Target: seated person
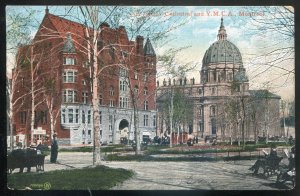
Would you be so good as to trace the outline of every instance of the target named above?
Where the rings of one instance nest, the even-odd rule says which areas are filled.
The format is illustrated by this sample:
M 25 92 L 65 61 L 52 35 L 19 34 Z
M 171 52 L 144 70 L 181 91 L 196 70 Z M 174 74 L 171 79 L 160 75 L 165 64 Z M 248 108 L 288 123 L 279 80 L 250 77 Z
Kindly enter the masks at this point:
M 276 148 L 271 148 L 270 154 L 267 154 L 265 158 L 266 159 L 258 159 L 255 163 L 251 168 L 248 169 L 254 171 L 254 174 L 257 174 L 259 169 L 259 167 L 261 167 L 265 164 L 274 164 L 274 160 L 278 159 Z

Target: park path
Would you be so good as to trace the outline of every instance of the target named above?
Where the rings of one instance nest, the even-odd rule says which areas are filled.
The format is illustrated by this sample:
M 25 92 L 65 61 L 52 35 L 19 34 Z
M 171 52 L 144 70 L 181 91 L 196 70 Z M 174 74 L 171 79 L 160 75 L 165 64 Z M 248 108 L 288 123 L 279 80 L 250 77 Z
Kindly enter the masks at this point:
M 275 176 L 267 179 L 257 176 L 252 175 L 251 171 L 247 169 L 254 164 L 255 160 L 245 160 L 243 161 L 234 161 L 194 162 L 144 162 L 130 161 L 126 162 L 116 161 L 103 161 L 102 164 L 109 167 L 116 168 L 121 168 L 133 170 L 135 174 L 132 178 L 112 188 L 114 190 L 200 190 L 198 189 L 205 190 L 275 190 L 279 188 L 275 183 Z M 54 164 L 50 163 L 50 156 L 46 156 L 45 161 L 45 172 L 56 170 L 70 169 L 87 167 L 92 165 L 92 153 L 84 152 L 60 152 L 58 155 L 58 163 Z M 285 189 L 290 187 L 284 186 Z
M 201 190 L 268 190 L 273 190 L 278 188 L 275 185 L 275 177 L 267 179 L 252 175 L 252 174 L 248 169 L 253 163 L 253 161 L 229 161 L 227 162 L 220 161 L 216 162 L 105 162 L 104 165 L 111 167 L 129 169 L 136 171 L 134 177 L 112 188 L 115 190 Z

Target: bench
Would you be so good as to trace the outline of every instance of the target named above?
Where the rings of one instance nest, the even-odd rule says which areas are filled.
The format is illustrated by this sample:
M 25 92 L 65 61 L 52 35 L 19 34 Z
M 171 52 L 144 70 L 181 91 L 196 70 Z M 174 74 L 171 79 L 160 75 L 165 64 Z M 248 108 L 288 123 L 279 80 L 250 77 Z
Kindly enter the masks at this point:
M 284 157 L 276 157 L 278 156 L 270 158 L 270 157 L 262 159 L 257 160 L 254 165 L 250 168 L 248 169 L 250 170 L 254 170 L 254 174 L 258 174 L 259 169 L 262 168 L 263 170 L 263 175 L 267 177 L 269 177 L 269 176 L 277 173 L 275 172 L 279 170 L 279 164 L 283 158 Z

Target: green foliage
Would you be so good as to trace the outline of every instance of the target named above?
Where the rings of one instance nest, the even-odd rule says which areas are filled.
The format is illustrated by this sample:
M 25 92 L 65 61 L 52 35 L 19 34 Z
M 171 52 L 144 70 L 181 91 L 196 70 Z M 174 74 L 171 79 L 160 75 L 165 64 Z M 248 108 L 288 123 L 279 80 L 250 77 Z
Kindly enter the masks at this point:
M 17 173 L 8 175 L 8 187 L 15 189 L 23 189 L 26 187 L 33 189 L 35 189 L 36 185 L 42 185 L 48 182 L 51 186 L 50 189 L 53 190 L 105 190 L 109 189 L 117 184 L 122 182 L 132 177 L 134 172 L 128 170 L 122 169 L 115 169 L 104 166 L 98 166 L 94 168 L 89 168 L 66 170 L 59 170 L 43 173 Z M 39 188 L 43 190 L 43 186 Z
M 124 145 L 120 144 L 116 145 L 112 145 L 104 146 L 101 147 L 101 153 L 110 152 L 115 152 L 130 151 L 132 149 L 131 147 L 129 148 Z M 78 147 L 66 148 L 62 148 L 58 150 L 61 152 L 93 152 L 93 147 L 91 146 L 85 146 L 83 147 Z

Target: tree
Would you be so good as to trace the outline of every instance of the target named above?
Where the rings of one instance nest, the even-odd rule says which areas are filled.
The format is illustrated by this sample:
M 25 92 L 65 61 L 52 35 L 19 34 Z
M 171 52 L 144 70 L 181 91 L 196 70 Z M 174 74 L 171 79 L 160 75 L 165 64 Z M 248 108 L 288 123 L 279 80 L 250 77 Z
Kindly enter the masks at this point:
M 168 109 L 166 110 L 165 108 L 165 111 L 169 111 L 167 112 L 169 113 L 164 115 L 169 119 L 165 122 L 168 122 L 170 127 L 170 147 L 172 147 L 172 140 L 174 120 L 174 97 L 176 93 L 175 92 L 176 87 L 174 85 L 176 84 L 171 85 L 171 80 L 175 81 L 175 78 L 179 77 L 181 79 L 185 77 L 185 74 L 192 70 L 196 67 L 196 64 L 189 62 L 183 64 L 179 64 L 177 59 L 176 58 L 180 53 L 183 50 L 187 48 L 188 47 L 183 47 L 179 48 L 172 48 L 168 50 L 162 55 L 158 57 L 158 61 L 160 66 L 161 66 L 161 70 L 160 70 L 162 75 L 169 76 L 169 85 L 166 89 L 166 90 L 162 89 L 162 93 L 161 94 L 167 93 L 168 97 L 167 105 Z
M 135 67 L 131 65 L 126 64 L 126 59 L 129 60 L 134 58 L 138 59 L 142 57 L 134 57 L 130 54 L 134 51 L 129 51 L 126 58 L 123 54 L 119 60 L 112 64 L 105 65 L 99 69 L 97 67 L 97 57 L 103 50 L 112 49 L 112 50 L 122 52 L 122 48 L 127 47 L 131 48 L 134 46 L 121 46 L 118 44 L 109 45 L 105 43 L 100 51 L 97 51 L 97 38 L 101 31 L 100 25 L 108 21 L 115 26 L 121 23 L 125 24 L 130 24 L 129 31 L 129 36 L 132 38 L 138 35 L 147 33 L 146 36 L 157 42 L 166 38 L 168 33 L 184 24 L 184 22 L 172 20 L 168 17 L 159 17 L 155 18 L 150 16 L 156 13 L 162 13 L 167 9 L 160 7 L 143 7 L 139 8 L 127 7 L 96 7 L 80 6 L 79 9 L 85 24 L 90 24 L 91 27 L 88 32 L 92 35 L 88 35 L 90 48 L 92 52 L 87 51 L 87 52 L 91 58 L 93 67 L 92 71 L 93 75 L 93 91 L 94 125 L 95 143 L 99 138 L 99 128 L 97 118 L 99 112 L 98 112 L 96 107 L 99 99 L 95 96 L 99 96 L 98 86 L 96 78 L 98 78 L 100 73 L 106 69 L 110 69 L 113 67 L 118 67 L 131 72 L 135 71 Z M 137 146 L 136 150 L 136 154 L 140 154 L 140 131 L 138 127 L 138 107 L 137 96 L 134 92 L 136 86 L 128 76 L 125 80 L 130 90 L 131 101 L 134 113 L 133 118 L 135 130 L 135 138 Z M 96 144 L 96 154 L 100 154 L 100 143 Z M 165 24 L 159 27 L 155 25 L 152 25 L 158 23 Z M 137 66 L 141 63 L 137 60 Z M 101 16 L 104 20 L 100 21 Z M 98 11 L 102 11 L 103 15 Z
M 6 32 L 7 54 L 7 65 L 6 63 L 7 69 L 6 77 L 7 83 L 6 87 L 7 93 L 7 115 L 8 119 L 7 124 L 8 125 L 7 130 L 10 135 L 10 146 L 11 146 L 10 150 L 13 150 L 14 145 L 13 132 L 13 125 L 12 118 L 15 113 L 19 111 L 20 107 L 16 108 L 15 107 L 19 102 L 23 100 L 25 95 L 23 95 L 13 100 L 15 93 L 15 85 L 17 85 L 17 79 L 19 76 L 20 71 L 15 69 L 18 61 L 20 61 L 21 55 L 17 53 L 17 48 L 22 44 L 27 44 L 30 40 L 30 29 L 31 23 L 34 13 L 32 10 L 28 10 L 28 12 L 21 14 L 7 8 L 6 27 Z M 11 71 L 11 68 L 15 70 L 13 74 Z

